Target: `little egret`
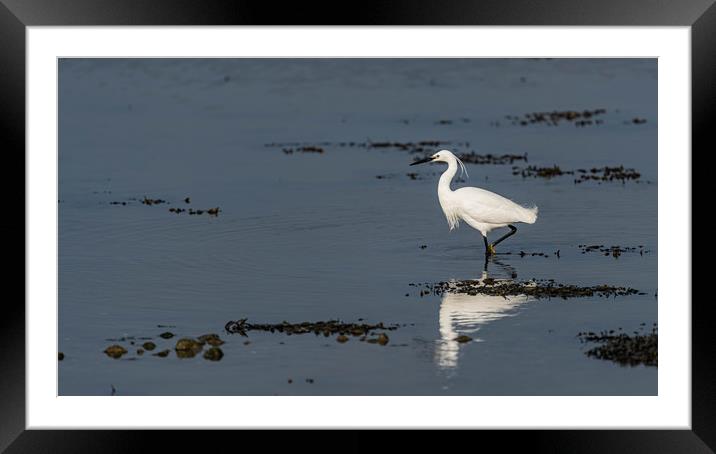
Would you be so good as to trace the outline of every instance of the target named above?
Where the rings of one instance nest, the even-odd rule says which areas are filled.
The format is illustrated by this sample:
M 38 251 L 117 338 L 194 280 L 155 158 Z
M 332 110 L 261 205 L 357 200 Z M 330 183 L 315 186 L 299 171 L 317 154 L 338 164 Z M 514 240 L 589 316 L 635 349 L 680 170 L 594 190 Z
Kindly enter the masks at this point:
M 473 187 L 464 187 L 453 191 L 450 186 L 459 166 L 466 173 L 464 164 L 451 152 L 447 150 L 441 150 L 431 156 L 414 162 L 410 166 L 430 162 L 444 162 L 448 164 L 447 170 L 440 176 L 438 187 L 438 196 L 440 204 L 451 230 L 458 226 L 461 219 L 482 234 L 486 250 L 486 255 L 495 254 L 495 246 L 514 234 L 517 230 L 513 223 L 523 223 L 532 224 L 537 220 L 538 207 L 524 207 L 504 197 L 484 189 Z M 488 243 L 487 236 L 490 231 L 503 227 L 509 227 L 510 231 L 491 244 Z

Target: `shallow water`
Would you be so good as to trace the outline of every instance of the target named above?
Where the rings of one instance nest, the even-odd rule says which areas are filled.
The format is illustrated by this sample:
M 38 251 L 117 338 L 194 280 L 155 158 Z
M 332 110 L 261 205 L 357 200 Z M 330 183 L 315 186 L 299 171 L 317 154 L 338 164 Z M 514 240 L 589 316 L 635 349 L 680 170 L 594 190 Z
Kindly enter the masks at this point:
M 627 367 L 587 357 L 576 333 L 622 328 L 628 332 L 657 323 L 657 60 L 347 60 L 61 60 L 60 61 L 59 208 L 59 348 L 66 356 L 59 364 L 59 395 L 108 395 L 113 385 L 118 395 L 267 395 L 322 394 L 345 395 L 656 395 L 657 368 Z M 530 164 L 570 169 L 622 165 L 641 171 L 641 182 L 574 183 L 570 175 L 548 180 L 513 176 L 510 165 L 468 165 L 468 180 L 452 186 L 477 185 L 541 209 L 537 224 L 518 226 L 518 233 L 501 244 L 486 273 L 495 278 L 546 279 L 581 285 L 605 284 L 634 287 L 647 295 L 559 300 L 453 295 L 422 295 L 412 283 L 481 278 L 484 266 L 482 239 L 469 225 L 450 232 L 435 195 L 441 165 L 407 167 L 416 155 L 401 151 L 325 145 L 325 153 L 288 153 L 265 144 L 285 142 L 416 141 L 453 141 L 446 148 L 487 154 L 528 154 Z M 249 339 L 222 331 L 226 322 L 242 318 L 255 322 L 297 322 L 335 319 L 406 324 L 391 333 L 386 347 L 352 339 L 344 345 L 323 336 L 249 332 Z M 101 351 L 121 336 L 153 337 L 160 349 L 173 347 L 175 341 L 156 337 L 166 329 L 185 337 L 217 332 L 226 340 L 222 361 L 134 355 L 135 345 L 122 360 L 109 359 Z M 536 111 L 606 109 L 602 124 L 578 128 L 574 124 L 513 126 L 503 117 Z M 644 246 L 648 254 L 626 253 L 618 258 L 580 251 L 579 244 Z M 219 217 L 169 213 L 168 207 L 205 209 L 220 206 Z M 171 202 L 150 207 L 129 199 L 146 196 Z M 474 341 L 458 345 L 455 336 L 468 333 Z M 517 255 L 520 251 L 549 253 L 549 257 Z M 627 124 L 634 116 L 648 120 L 645 124 Z M 417 171 L 416 181 L 405 175 Z

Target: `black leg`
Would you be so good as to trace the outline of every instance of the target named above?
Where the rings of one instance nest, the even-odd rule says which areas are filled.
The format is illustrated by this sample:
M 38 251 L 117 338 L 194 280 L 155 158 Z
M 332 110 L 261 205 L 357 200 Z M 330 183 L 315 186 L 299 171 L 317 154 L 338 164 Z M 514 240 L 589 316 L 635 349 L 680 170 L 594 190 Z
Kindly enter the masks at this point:
M 517 229 L 516 227 L 512 225 L 508 225 L 508 227 L 512 230 L 506 234 L 504 235 L 492 244 L 493 248 L 498 244 L 507 238 L 511 236 L 516 233 Z
M 483 236 L 484 243 L 485 247 L 485 254 L 486 256 L 491 254 L 494 251 L 489 244 L 486 236 Z

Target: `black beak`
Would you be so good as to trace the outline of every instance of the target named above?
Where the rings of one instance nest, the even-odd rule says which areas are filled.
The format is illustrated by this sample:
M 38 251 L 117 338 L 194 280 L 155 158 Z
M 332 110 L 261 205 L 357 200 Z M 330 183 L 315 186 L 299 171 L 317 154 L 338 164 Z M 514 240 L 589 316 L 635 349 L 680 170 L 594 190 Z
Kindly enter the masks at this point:
M 433 157 L 428 157 L 414 162 L 409 165 L 411 166 L 416 165 L 433 161 Z

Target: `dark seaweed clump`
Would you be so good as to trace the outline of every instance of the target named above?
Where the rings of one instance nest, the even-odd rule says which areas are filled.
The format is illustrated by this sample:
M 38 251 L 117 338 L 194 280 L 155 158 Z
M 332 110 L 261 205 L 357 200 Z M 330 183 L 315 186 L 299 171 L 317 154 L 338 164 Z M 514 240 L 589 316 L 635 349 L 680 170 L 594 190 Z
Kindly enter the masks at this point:
M 593 168 L 588 170 L 584 169 L 577 169 L 578 174 L 579 172 L 578 178 L 574 180 L 575 184 L 581 183 L 585 181 L 620 181 L 623 183 L 629 180 L 640 180 L 641 174 L 632 168 L 624 168 L 624 166 L 612 167 L 605 166 L 601 168 Z
M 418 181 L 425 180 L 430 176 L 434 177 L 442 174 L 438 172 L 426 172 L 420 173 L 414 172 L 410 172 L 405 174 L 408 179 L 412 181 Z M 381 180 L 394 179 L 402 176 L 395 173 L 390 174 L 386 174 L 376 175 L 375 178 Z M 459 182 L 457 183 L 465 182 L 464 178 L 457 177 L 454 181 Z
M 603 245 L 585 245 L 581 244 L 577 246 L 580 248 L 582 254 L 589 253 L 598 253 L 605 256 L 611 256 L 616 259 L 624 253 L 638 253 L 643 256 L 645 253 L 649 253 L 649 250 L 645 250 L 643 245 L 639 245 L 638 247 L 614 246 L 606 247 Z
M 644 294 L 633 288 L 612 286 L 604 284 L 593 286 L 581 286 L 557 283 L 553 280 L 534 280 L 523 282 L 487 278 L 480 280 L 471 280 L 418 284 L 410 284 L 414 286 L 422 286 L 428 290 L 421 291 L 421 295 L 433 293 L 439 295 L 445 293 L 455 293 L 472 295 L 513 296 L 524 295 L 539 299 L 548 298 L 560 298 L 565 299 L 579 297 L 611 297 Z
M 376 175 L 375 178 L 380 180 L 385 179 L 394 179 L 402 176 L 402 175 L 394 173 L 389 173 L 391 174 L 386 174 Z M 406 173 L 405 175 L 408 179 L 413 180 L 421 180 L 425 179 L 418 174 L 419 173 L 410 172 L 412 173 Z
M 359 144 L 358 146 L 368 149 L 392 149 L 398 151 L 405 151 L 411 153 L 433 153 L 439 150 L 437 149 L 452 143 L 448 141 L 430 140 L 414 142 L 393 142 L 389 141 L 379 142 L 367 142 Z
M 483 155 L 479 154 L 472 152 L 458 154 L 459 159 L 466 163 L 481 165 L 489 165 L 487 164 L 498 165 L 511 164 L 517 161 L 522 161 L 527 162 L 527 154 L 520 155 L 514 154 L 507 154 L 499 155 L 487 154 Z
M 293 148 L 283 148 L 283 152 L 286 154 L 301 153 L 315 153 L 322 154 L 325 150 L 321 147 L 309 145 L 301 146 Z
M 593 110 L 588 110 L 578 111 L 572 110 L 560 111 L 527 113 L 522 116 L 508 115 L 504 117 L 513 125 L 524 126 L 539 124 L 544 124 L 550 126 L 556 126 L 563 122 L 569 122 L 578 127 L 582 127 L 590 125 L 598 125 L 604 122 L 600 119 L 595 119 L 595 117 L 602 115 L 606 113 L 606 109 L 597 109 Z
M 527 154 L 520 155 L 510 154 L 497 155 L 489 154 L 482 155 L 474 152 L 468 153 L 458 153 L 457 157 L 465 163 L 480 165 L 498 165 L 511 164 L 517 161 L 522 161 L 527 162 Z M 420 161 L 421 157 L 416 157 L 413 162 Z
M 519 175 L 525 178 L 539 178 L 550 179 L 566 175 L 571 175 L 575 176 L 574 183 L 577 184 L 589 181 L 606 182 L 619 181 L 623 183 L 627 181 L 638 181 L 642 175 L 633 168 L 625 168 L 624 166 L 612 167 L 607 166 L 599 168 L 568 170 L 564 170 L 556 165 L 549 167 L 540 167 L 532 165 L 524 168 L 513 166 L 512 171 L 513 175 Z
M 330 147 L 339 148 L 355 148 L 374 149 L 404 151 L 411 153 L 435 153 L 439 148 L 452 144 L 452 142 L 436 140 L 425 140 L 416 142 L 382 141 L 376 142 L 372 141 L 360 142 L 328 142 L 306 143 L 297 142 L 277 143 L 271 143 L 265 144 L 266 147 L 281 148 L 285 154 L 292 154 L 297 152 L 308 153 L 324 153 L 326 148 Z M 470 144 L 464 143 L 457 143 L 454 145 L 467 146 Z
M 516 166 L 513 167 L 513 175 L 520 175 L 524 178 L 530 177 L 550 179 L 556 177 L 570 174 L 574 174 L 574 171 L 565 171 L 556 165 L 549 167 L 540 167 L 532 165 L 525 168 L 521 168 Z
M 442 119 L 435 121 L 436 126 L 437 125 L 451 125 L 451 124 L 459 122 L 464 123 L 470 123 L 471 121 L 469 118 L 463 117 L 458 120 L 448 119 Z
M 247 332 L 252 331 L 277 332 L 289 335 L 300 334 L 307 334 L 312 333 L 317 335 L 323 334 L 326 338 L 332 335 L 342 335 L 365 336 L 376 330 L 396 330 L 400 325 L 386 325 L 383 323 L 372 324 L 364 323 L 347 323 L 337 320 L 311 322 L 291 323 L 284 321 L 281 323 L 272 324 L 268 323 L 248 323 L 246 319 L 241 319 L 237 321 L 229 321 L 225 327 L 226 332 L 247 336 Z
M 167 203 L 167 201 L 160 199 L 152 199 L 145 196 L 141 201 L 141 203 L 147 205 L 151 206 L 152 205 L 163 204 Z
M 189 208 L 190 209 L 178 208 L 170 208 L 168 211 L 176 214 L 187 213 L 190 215 L 202 215 L 205 213 L 209 215 L 214 217 L 218 216 L 219 212 L 221 211 L 219 207 L 214 207 L 206 210 Z
M 535 256 L 548 258 L 550 255 L 549 253 L 539 252 L 526 252 L 521 250 L 518 255 L 521 257 L 530 256 L 536 257 Z M 553 255 L 558 257 L 559 259 L 560 255 L 560 251 L 558 249 Z M 512 253 L 506 252 L 508 253 L 503 253 L 509 255 Z
M 218 207 L 206 209 L 183 208 L 173 207 L 168 209 L 169 212 L 177 214 L 186 213 L 190 215 L 200 215 L 207 214 L 216 217 L 222 210 Z M 142 204 L 149 206 L 163 204 L 169 204 L 168 201 L 161 199 L 154 199 L 144 196 L 139 202 Z M 131 198 L 126 201 L 114 201 L 108 202 L 112 205 L 120 205 L 125 206 L 129 204 L 133 201 L 137 201 L 139 199 Z M 189 204 L 191 200 L 190 196 L 183 199 L 185 204 Z
M 635 332 L 630 336 L 623 332 L 603 331 L 598 334 L 591 332 L 577 334 L 581 342 L 595 342 L 603 344 L 584 352 L 587 356 L 600 359 L 613 361 L 625 366 L 634 366 L 642 364 L 648 366 L 658 366 L 658 331 L 655 323 L 650 333 Z

